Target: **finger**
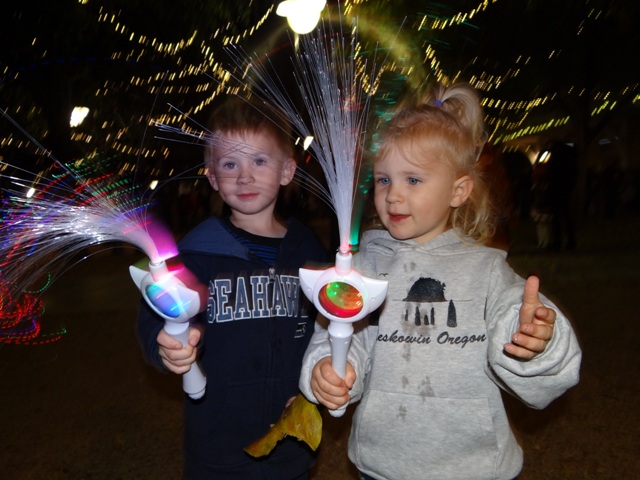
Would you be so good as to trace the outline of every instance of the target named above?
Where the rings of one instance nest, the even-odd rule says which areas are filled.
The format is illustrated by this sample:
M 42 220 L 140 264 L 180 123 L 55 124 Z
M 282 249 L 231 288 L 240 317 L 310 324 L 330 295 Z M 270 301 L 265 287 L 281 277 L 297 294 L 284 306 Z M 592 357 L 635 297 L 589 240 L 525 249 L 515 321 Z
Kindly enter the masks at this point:
M 318 402 L 326 407 L 330 410 L 336 410 L 338 409 L 347 403 L 348 402 L 337 403 L 333 401 L 324 398 L 316 394 L 316 398 Z
M 525 283 L 523 297 L 523 305 L 540 305 L 541 303 L 539 296 L 539 278 L 535 276 L 531 276 L 527 278 Z
M 181 374 L 185 373 L 190 370 L 191 367 L 194 362 L 193 360 L 183 359 L 175 359 L 168 356 L 161 351 L 160 356 L 163 363 L 167 369 L 174 373 Z
M 356 374 L 354 369 L 351 364 L 347 361 L 346 367 L 346 371 L 344 380 L 344 384 L 348 389 L 352 388 L 355 382 L 356 378 Z
M 160 356 L 172 364 L 179 367 L 191 365 L 195 360 L 195 355 L 189 355 L 173 354 L 174 351 L 169 351 L 172 353 L 162 352 L 161 350 Z
M 548 339 L 527 335 L 521 332 L 517 332 L 517 333 L 513 335 L 511 344 L 517 347 L 525 349 L 536 354 L 541 353 L 545 349 L 548 342 Z
M 333 402 L 342 401 L 343 403 L 348 400 L 348 393 L 349 389 L 345 386 L 343 381 L 337 376 L 329 364 L 326 369 L 324 365 L 319 365 L 312 376 L 311 381 L 312 389 L 316 395 Z M 328 374 L 328 378 L 324 375 Z
M 540 322 L 545 325 L 549 326 L 553 326 L 557 318 L 557 314 L 555 310 L 544 306 L 541 306 L 536 309 L 534 313 L 534 321 Z
M 188 344 L 193 347 L 195 347 L 199 344 L 201 337 L 201 332 L 199 329 L 195 328 L 190 328 L 189 335 Z
M 180 344 L 180 348 L 168 348 L 161 345 L 159 349 L 161 354 L 164 354 L 165 357 L 172 361 L 177 362 L 191 361 L 195 360 L 197 349 L 187 343 L 184 347 Z
M 536 323 L 525 323 L 521 325 L 520 329 L 512 338 L 516 343 L 520 343 L 515 340 L 516 336 L 531 337 L 547 342 L 552 338 L 553 332 L 553 324 L 547 321 Z
M 345 383 L 344 379 L 339 376 L 335 371 L 332 366 L 330 362 L 325 362 L 320 366 L 320 370 L 322 378 L 331 385 L 343 387 Z
M 336 387 L 330 386 L 327 388 L 319 383 L 312 382 L 312 389 L 317 396 L 326 400 L 334 402 L 344 402 L 348 400 L 348 391 L 344 388 L 340 389 L 336 389 Z
M 535 357 L 539 352 L 534 352 L 525 348 L 523 348 L 517 345 L 511 343 L 504 345 L 504 350 L 511 355 L 518 358 L 529 360 Z
M 335 395 L 326 391 L 313 381 L 311 383 L 312 390 L 317 400 L 328 408 L 334 410 L 340 407 L 345 404 L 349 401 L 349 396 L 346 392 L 344 395 Z
M 326 395 L 336 397 L 343 397 L 348 394 L 349 389 L 346 387 L 341 379 L 339 384 L 334 383 L 327 381 L 324 377 L 316 378 L 316 380 L 318 386 Z
M 186 366 L 178 366 L 167 361 L 163 360 L 163 363 L 167 369 L 173 373 L 178 374 L 182 374 L 186 373 L 190 370 L 191 366 L 191 364 L 190 364 Z
M 156 340 L 159 345 L 165 348 L 173 350 L 179 350 L 183 348 L 183 346 L 181 342 L 167 333 L 163 328 L 159 333 Z

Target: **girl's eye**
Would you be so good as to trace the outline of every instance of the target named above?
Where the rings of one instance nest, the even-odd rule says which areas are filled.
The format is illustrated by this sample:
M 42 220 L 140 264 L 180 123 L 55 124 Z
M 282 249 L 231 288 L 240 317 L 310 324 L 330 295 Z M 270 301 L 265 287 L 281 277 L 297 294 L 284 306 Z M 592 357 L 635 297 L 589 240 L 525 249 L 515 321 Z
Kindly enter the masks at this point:
M 257 157 L 259 158 L 254 159 L 254 164 L 258 166 L 263 166 L 267 164 L 267 159 L 262 157 Z
M 410 185 L 416 185 L 420 183 L 420 180 L 414 177 L 411 177 L 407 179 L 407 183 Z
M 383 186 L 389 185 L 390 181 L 389 179 L 385 177 L 382 177 L 377 179 L 377 183 Z

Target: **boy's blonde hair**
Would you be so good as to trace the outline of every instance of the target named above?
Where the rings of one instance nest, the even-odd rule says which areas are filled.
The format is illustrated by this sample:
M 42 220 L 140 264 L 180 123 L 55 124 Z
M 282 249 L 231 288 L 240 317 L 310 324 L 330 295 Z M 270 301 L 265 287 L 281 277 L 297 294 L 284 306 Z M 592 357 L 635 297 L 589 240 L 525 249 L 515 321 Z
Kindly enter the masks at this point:
M 487 243 L 493 234 L 494 229 L 488 188 L 482 178 L 482 173 L 478 161 L 486 139 L 484 128 L 483 114 L 478 95 L 475 89 L 467 83 L 457 83 L 448 87 L 438 84 L 433 85 L 417 103 L 404 104 L 383 129 L 379 136 L 379 149 L 373 161 L 383 158 L 396 148 L 407 161 L 419 165 L 422 158 L 426 156 L 440 159 L 447 162 L 455 169 L 457 176 L 467 175 L 471 177 L 474 186 L 471 194 L 464 204 L 452 210 L 449 221 L 451 227 L 460 229 L 463 234 L 481 243 Z
M 288 158 L 294 158 L 294 146 L 292 138 L 292 128 L 286 117 L 278 107 L 265 101 L 254 99 L 248 99 L 235 95 L 230 95 L 213 111 L 207 125 L 211 138 L 205 150 L 205 166 L 210 167 L 215 158 L 217 148 L 224 147 L 224 140 L 220 140 L 219 136 L 233 134 L 241 135 L 255 133 L 263 133 L 271 136 L 279 150 Z

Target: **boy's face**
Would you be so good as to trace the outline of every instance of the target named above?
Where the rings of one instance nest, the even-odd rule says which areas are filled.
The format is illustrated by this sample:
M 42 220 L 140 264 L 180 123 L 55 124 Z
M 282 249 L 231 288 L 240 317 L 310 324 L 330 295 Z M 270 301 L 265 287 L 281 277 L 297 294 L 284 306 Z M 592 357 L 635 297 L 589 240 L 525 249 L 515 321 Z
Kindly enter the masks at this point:
M 278 196 L 279 188 L 291 182 L 296 169 L 296 163 L 277 148 L 270 135 L 259 132 L 239 134 L 222 134 L 220 144 L 213 147 L 214 151 L 213 159 L 208 166 L 207 176 L 214 190 L 218 191 L 224 202 L 235 212 L 245 215 L 272 214 Z
M 414 239 L 418 244 L 423 244 L 447 230 L 451 209 L 459 206 L 467 199 L 473 187 L 472 179 L 466 175 L 458 177 L 452 167 L 446 162 L 433 157 L 420 159 L 419 164 L 407 161 L 397 149 L 391 149 L 385 157 L 375 162 L 374 169 L 374 201 L 377 212 L 383 224 L 394 238 L 402 240 Z

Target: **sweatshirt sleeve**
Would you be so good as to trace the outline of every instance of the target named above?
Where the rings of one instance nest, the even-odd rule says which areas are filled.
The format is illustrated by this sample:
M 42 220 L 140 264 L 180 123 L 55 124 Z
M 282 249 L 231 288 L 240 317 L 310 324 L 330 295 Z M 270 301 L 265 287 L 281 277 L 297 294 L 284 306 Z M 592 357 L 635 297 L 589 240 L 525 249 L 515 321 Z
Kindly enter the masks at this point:
M 524 287 L 524 279 L 516 275 L 506 263 L 496 261 L 492 270 L 492 280 L 488 297 L 486 315 L 489 339 L 487 373 L 502 388 L 514 394 L 530 407 L 542 409 L 567 390 L 578 383 L 581 358 L 581 350 L 570 322 L 560 309 L 541 293 L 540 300 L 548 307 L 554 309 L 557 315 L 553 335 L 543 352 L 529 360 L 518 359 L 507 354 L 503 349 L 503 345 L 510 342 L 519 325 L 519 313 Z
M 304 355 L 299 382 L 299 387 L 304 396 L 310 401 L 317 404 L 319 403 L 316 398 L 311 389 L 311 378 L 313 369 L 316 363 L 323 358 L 331 355 L 328 332 L 327 329 L 322 326 L 317 319 L 314 325 L 314 331 Z
M 350 393 L 350 403 L 354 403 L 361 398 L 364 388 L 364 379 L 369 367 L 370 343 L 370 335 L 375 334 L 371 331 L 378 328 L 368 324 L 367 318 L 354 323 L 354 330 L 348 355 L 348 361 L 356 371 L 356 379 Z M 316 320 L 314 333 L 304 356 L 299 386 L 301 391 L 310 402 L 319 403 L 311 389 L 311 378 L 313 369 L 316 363 L 323 358 L 331 355 L 331 350 L 328 330 Z M 339 410 L 347 409 L 345 406 Z
M 164 324 L 163 320 L 151 310 L 143 299 L 140 302 L 136 324 L 136 336 L 144 357 L 146 361 L 160 371 L 166 371 L 159 354 L 159 350 L 157 342 L 157 337 Z

